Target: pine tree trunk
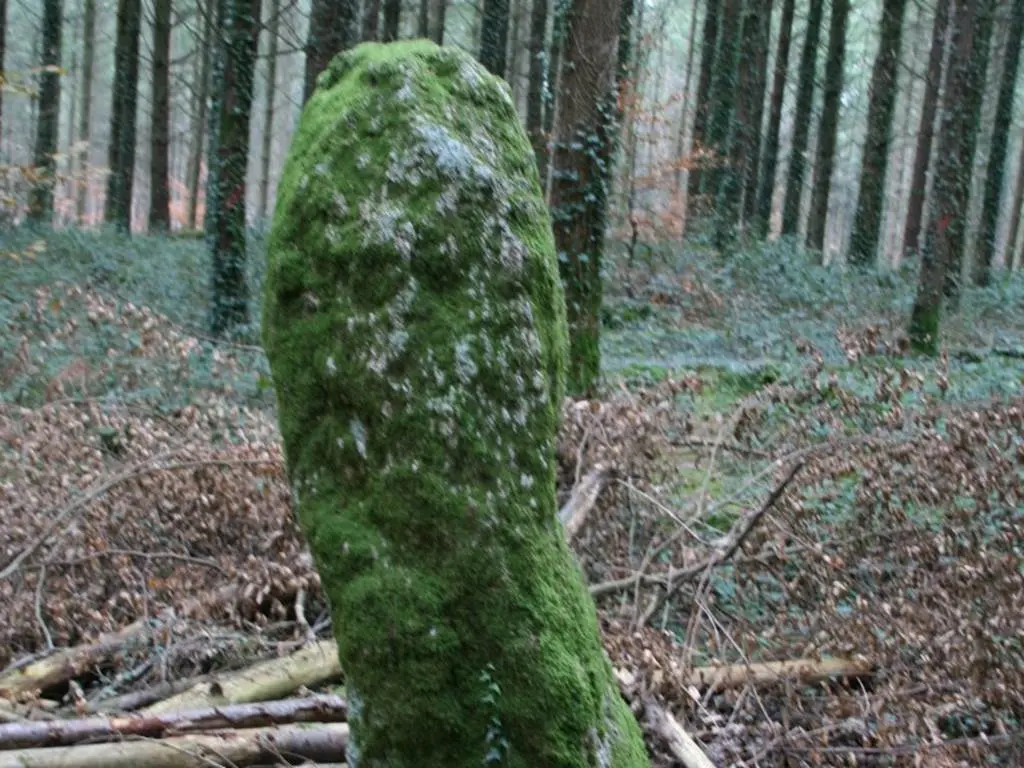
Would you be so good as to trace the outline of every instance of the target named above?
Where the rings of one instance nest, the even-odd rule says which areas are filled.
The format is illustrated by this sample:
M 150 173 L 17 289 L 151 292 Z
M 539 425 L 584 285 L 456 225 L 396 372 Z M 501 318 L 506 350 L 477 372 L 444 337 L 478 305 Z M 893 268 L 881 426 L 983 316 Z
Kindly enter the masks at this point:
M 1012 204 L 1009 211 L 1010 221 L 1006 249 L 1005 262 L 1007 269 L 1015 269 L 1020 260 L 1017 254 L 1017 244 L 1022 205 L 1024 205 L 1024 138 L 1022 138 L 1021 145 L 1018 154 L 1018 169 Z
M 716 58 L 716 48 L 719 37 L 718 29 L 721 19 L 723 0 L 707 0 L 702 35 L 700 68 L 695 105 L 694 123 L 691 133 L 691 152 L 697 151 L 703 154 L 705 150 L 705 141 L 711 107 L 711 88 Z M 700 162 L 692 165 L 689 173 L 687 185 L 688 219 L 700 214 L 699 196 L 702 182 L 702 171 L 699 166 L 704 163 Z
M 979 285 L 988 286 L 991 280 L 992 263 L 995 250 L 996 227 L 1002 193 L 1006 162 L 1007 148 L 1013 123 L 1015 86 L 1018 72 L 1024 26 L 1024 0 L 1013 0 L 1005 58 L 996 111 L 995 125 L 986 178 L 981 224 L 978 236 L 978 246 L 974 268 L 974 279 Z
M 824 0 L 810 0 L 810 6 L 805 39 L 801 55 L 793 135 L 784 201 L 781 232 L 785 235 L 796 235 L 800 227 L 800 211 L 807 165 L 807 152 L 812 116 L 818 48 L 823 16 Z
M 504 77 L 506 72 L 506 53 L 508 38 L 509 16 L 509 0 L 483 0 L 483 10 L 481 34 L 481 42 L 479 60 L 491 73 L 499 77 Z
M 445 29 L 448 0 L 436 0 L 436 6 L 434 16 L 434 26 L 431 36 L 435 43 L 443 46 L 445 37 Z
M 533 148 L 541 180 L 545 179 L 547 174 L 547 139 L 543 123 L 545 101 L 544 97 L 550 75 L 546 42 L 548 11 L 548 0 L 532 0 L 531 14 L 530 18 L 529 67 L 526 113 L 526 128 Z
M 985 0 L 981 2 L 965 2 L 958 4 L 953 21 L 949 74 L 943 99 L 933 194 L 934 206 L 928 241 L 924 249 L 919 283 L 909 327 L 910 344 L 918 351 L 932 355 L 937 354 L 941 309 L 948 273 L 957 267 L 965 239 L 972 172 L 980 114 L 981 100 L 968 93 L 976 78 L 975 65 L 978 59 L 988 60 L 988 47 L 984 32 L 985 24 L 991 25 L 989 0 Z
M 747 165 L 744 184 L 742 220 L 746 222 L 748 231 L 756 215 L 756 203 L 759 184 L 761 149 L 763 140 L 762 129 L 767 82 L 767 67 L 771 35 L 773 0 L 759 0 L 762 6 L 759 16 L 759 26 L 754 44 L 753 70 L 749 96 L 751 100 L 751 116 L 750 121 L 751 131 L 746 149 Z
M 4 71 L 4 66 L 6 47 L 7 13 L 7 0 L 0 0 L 0 72 Z M 2 150 L 3 130 L 3 92 L 0 88 L 0 150 Z
M 77 156 L 75 149 L 78 89 L 78 65 L 77 56 L 80 40 L 81 27 L 76 22 L 75 27 L 75 36 L 72 42 L 71 61 L 68 76 L 70 87 L 69 100 L 70 104 L 69 117 L 67 123 L 66 145 L 67 149 L 65 154 L 67 166 L 66 197 L 69 202 L 76 199 L 76 192 Z
M 692 79 L 693 62 L 696 44 L 696 30 L 698 23 L 698 15 L 699 5 L 698 0 L 692 0 L 687 47 L 687 58 L 685 68 L 685 77 L 682 91 L 683 97 L 680 103 L 680 113 L 675 156 L 676 167 L 674 181 L 674 192 L 677 198 L 682 194 L 683 186 L 684 157 L 687 151 L 686 142 L 688 118 L 688 108 Z M 685 233 L 685 220 L 682 227 Z
M 150 195 L 149 228 L 151 232 L 170 231 L 169 151 L 170 131 L 170 64 L 171 0 L 155 0 L 153 31 L 153 65 L 151 145 Z
M 881 224 L 892 121 L 897 94 L 897 73 L 906 0 L 883 0 L 879 50 L 875 60 L 870 85 L 867 130 L 861 169 L 858 202 L 852 231 L 849 263 L 860 268 L 876 264 Z
M 198 42 L 196 69 L 193 74 L 191 120 L 191 135 L 188 172 L 189 206 L 187 228 L 191 231 L 195 231 L 198 224 L 198 207 L 204 143 L 207 134 L 208 110 L 208 99 L 213 52 L 215 43 L 214 18 L 218 11 L 218 0 L 213 0 L 207 3 L 203 19 L 201 38 Z
M 211 334 L 221 337 L 247 323 L 249 294 L 246 279 L 246 173 L 248 157 L 253 86 L 260 20 L 260 0 L 221 0 L 221 9 L 212 80 L 211 128 L 209 146 L 209 170 L 207 182 L 206 231 L 210 243 L 212 263 Z
M 350 47 L 355 41 L 355 25 L 358 12 L 358 0 L 313 0 L 306 49 L 304 100 L 308 100 L 315 90 L 317 77 L 325 69 L 336 54 Z
M 141 0 L 118 0 L 114 82 L 110 132 L 107 192 L 103 220 L 113 224 L 124 233 L 131 232 L 131 213 L 136 147 L 136 119 L 139 60 L 139 40 L 141 28 Z
M 266 96 L 264 113 L 260 167 L 261 171 L 259 193 L 259 216 L 265 221 L 269 214 L 270 171 L 273 142 L 275 102 L 277 91 L 276 85 L 281 5 L 279 0 L 271 0 L 270 13 L 268 28 L 268 44 L 266 82 Z
M 430 0 L 420 0 L 417 21 L 417 38 L 430 38 Z
M 379 34 L 381 0 L 366 0 L 363 11 L 361 37 L 361 41 L 377 41 Z
M 402 4 L 401 0 L 384 0 L 383 9 L 383 25 L 381 38 L 382 42 L 392 42 L 398 40 L 400 35 L 400 24 L 401 20 Z
M 52 225 L 54 206 L 54 193 L 56 178 L 56 163 L 60 110 L 60 82 L 62 15 L 62 0 L 44 0 L 43 7 L 40 66 L 43 70 L 40 75 L 41 82 L 38 101 L 38 118 L 34 154 L 34 166 L 40 177 L 30 191 L 28 216 L 31 221 L 47 225 Z
M 829 200 L 843 86 L 846 29 L 851 0 L 832 0 L 828 56 L 826 66 L 822 112 L 819 129 L 815 167 L 815 180 L 810 208 L 807 239 L 807 246 L 819 252 L 823 251 Z
M 754 235 L 762 237 L 767 235 L 771 218 L 778 162 L 782 111 L 784 105 L 785 89 L 788 73 L 788 62 L 791 44 L 793 21 L 795 13 L 795 0 L 784 0 L 781 15 L 779 37 L 774 68 L 767 129 L 765 140 L 763 166 L 761 171 L 756 204 L 756 216 L 752 224 Z
M 92 84 L 94 73 L 96 26 L 96 0 L 84 0 L 83 36 L 82 95 L 78 131 L 78 142 L 82 146 L 80 164 L 83 177 L 78 187 L 76 198 L 76 216 L 80 226 L 86 223 L 90 186 L 90 157 L 92 101 Z

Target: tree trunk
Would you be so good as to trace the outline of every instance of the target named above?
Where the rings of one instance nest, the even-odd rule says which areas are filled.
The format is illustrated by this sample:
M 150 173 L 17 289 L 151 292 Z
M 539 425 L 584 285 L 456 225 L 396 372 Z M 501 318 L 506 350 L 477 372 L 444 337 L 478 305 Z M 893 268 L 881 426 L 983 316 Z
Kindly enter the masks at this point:
M 1024 0 L 1013 0 L 1004 65 L 996 111 L 995 126 L 989 158 L 974 274 L 975 280 L 979 285 L 986 286 L 990 284 L 993 257 L 995 250 L 996 228 L 1005 172 L 1007 148 L 1013 125 L 1015 87 L 1018 71 L 1024 27 Z
M 6 44 L 7 16 L 7 0 L 0 0 L 0 72 L 4 71 Z M 3 130 L 3 92 L 0 88 L 0 150 L 2 150 Z
M 82 148 L 80 166 L 83 176 L 76 195 L 76 216 L 80 226 L 86 223 L 90 186 L 90 160 L 89 153 L 91 140 L 92 84 L 94 73 L 96 29 L 96 0 L 84 0 L 83 37 L 82 94 L 78 131 L 78 141 Z
M 767 235 L 771 217 L 778 161 L 781 121 L 785 95 L 793 21 L 795 13 L 795 0 L 784 0 L 781 15 L 779 37 L 774 68 L 767 130 L 765 140 L 763 166 L 761 171 L 756 204 L 756 217 L 752 224 L 754 234 L 763 237 Z
M 747 166 L 744 183 L 742 219 L 749 225 L 756 217 L 756 202 L 759 184 L 761 149 L 763 139 L 762 129 L 767 82 L 767 67 L 771 35 L 773 0 L 759 0 L 762 6 L 759 16 L 759 27 L 757 31 L 757 38 L 754 43 L 753 70 L 749 96 L 751 100 L 750 134 L 746 149 Z
M 784 201 L 781 232 L 785 235 L 796 235 L 800 227 L 801 202 L 804 188 L 807 160 L 806 155 L 812 118 L 817 58 L 823 15 L 824 0 L 810 0 L 810 6 L 805 39 L 801 55 L 793 135 Z
M 892 120 L 897 96 L 897 73 L 906 0 L 883 0 L 879 50 L 874 63 L 869 93 L 867 129 L 860 176 L 859 193 L 851 238 L 849 263 L 862 268 L 876 263 L 884 201 L 886 176 Z
M 266 82 L 266 97 L 264 114 L 260 168 L 261 172 L 259 194 L 259 216 L 266 221 L 269 213 L 270 168 L 273 143 L 274 118 L 276 94 L 277 66 L 281 5 L 279 0 L 271 0 L 268 30 L 268 44 Z
M 382 42 L 392 42 L 398 40 L 400 35 L 400 24 L 401 20 L 402 4 L 401 0 L 384 0 L 383 9 L 383 26 L 381 38 Z
M 141 0 L 118 0 L 114 79 L 109 148 L 107 193 L 103 220 L 113 224 L 124 233 L 131 232 L 131 213 L 136 145 L 136 117 L 138 86 L 139 42 L 141 27 Z
M 39 63 L 41 68 L 38 104 L 39 114 L 36 129 L 34 156 L 34 165 L 39 177 L 32 187 L 29 199 L 28 217 L 31 221 L 47 225 L 52 225 L 54 206 L 54 193 L 56 178 L 56 163 L 60 110 L 60 84 L 62 13 L 62 0 L 44 0 L 41 39 L 41 54 Z
M 170 68 L 171 0 L 155 0 L 153 31 L 153 65 L 151 145 L 150 198 L 149 227 L 151 232 L 170 231 L 169 153 L 170 127 Z
M 707 0 L 702 35 L 700 68 L 695 105 L 694 123 L 691 133 L 691 154 L 695 151 L 703 154 L 705 147 L 705 134 L 707 129 L 711 105 L 711 85 L 715 67 L 716 49 L 719 37 L 718 29 L 721 18 L 723 0 Z M 703 159 L 691 165 L 687 180 L 688 219 L 700 213 L 699 195 L 701 190 L 702 172 L 699 165 L 703 164 Z
M 545 93 L 548 88 L 548 80 L 550 76 L 546 38 L 548 11 L 548 0 L 532 0 L 530 23 L 530 32 L 529 53 L 530 57 L 526 112 L 526 127 L 533 149 L 541 179 L 545 179 L 547 174 L 547 137 L 544 128 L 544 119 Z
M 552 164 L 554 169 L 550 197 L 554 235 L 566 298 L 570 336 L 569 390 L 577 395 L 593 391 L 600 373 L 600 310 L 602 302 L 601 268 L 611 171 L 612 147 L 615 129 L 614 106 L 616 102 L 617 54 L 620 44 L 620 0 L 574 0 L 567 13 Z
M 366 0 L 363 11 L 362 24 L 361 41 L 376 41 L 379 35 L 379 31 L 381 4 L 381 0 Z
M 193 77 L 193 84 L 191 118 L 191 135 L 188 172 L 189 203 L 187 227 L 191 231 L 195 231 L 198 224 L 198 206 L 204 142 L 207 134 L 208 102 L 212 57 L 215 43 L 214 18 L 218 11 L 217 0 L 207 3 L 203 19 L 201 38 L 198 42 L 199 55 Z
M 918 289 L 909 326 L 911 347 L 922 353 L 933 355 L 937 353 L 941 308 L 948 272 L 957 265 L 965 238 L 972 172 L 981 103 L 979 98 L 970 98 L 969 89 L 976 78 L 972 71 L 978 58 L 988 59 L 988 44 L 980 45 L 990 9 L 973 0 L 958 4 L 953 21 L 949 71 L 943 100 L 933 195 L 934 203 L 928 241 L 924 249 Z M 978 47 L 984 48 L 984 56 L 979 54 Z
M 71 60 L 68 75 L 70 90 L 68 96 L 70 104 L 69 117 L 67 122 L 66 151 L 65 155 L 67 171 L 66 188 L 66 197 L 69 202 L 76 199 L 77 173 L 77 156 L 75 150 L 76 122 L 77 118 L 78 65 L 77 56 L 79 45 L 79 34 L 81 30 L 77 18 L 74 27 L 74 37 L 72 41 Z
M 932 32 L 930 52 L 916 148 L 902 248 L 904 255 L 918 252 L 929 163 L 931 158 L 935 119 L 942 77 L 944 52 L 951 8 L 954 0 L 937 0 Z
M 304 102 L 308 100 L 315 90 L 317 78 L 328 65 L 336 54 L 350 47 L 355 41 L 355 25 L 358 12 L 358 0 L 313 0 L 311 8 L 310 22 L 306 48 Z
M 504 77 L 506 72 L 506 54 L 508 39 L 509 15 L 509 0 L 483 0 L 483 10 L 481 34 L 481 42 L 479 60 L 491 73 L 499 77 Z
M 682 185 L 686 151 L 686 140 L 688 119 L 688 105 L 691 87 L 693 63 L 696 44 L 696 28 L 698 24 L 698 15 L 699 5 L 698 0 L 693 0 L 691 7 L 689 30 L 687 44 L 687 56 L 685 68 L 685 77 L 682 92 L 683 97 L 680 103 L 680 113 L 676 147 L 675 160 L 678 165 L 675 170 L 674 185 L 674 192 L 677 198 L 682 194 L 683 189 Z M 684 222 L 681 234 L 685 232 L 685 220 Z
M 846 29 L 851 0 L 832 0 L 828 56 L 826 66 L 822 112 L 819 127 L 815 167 L 815 179 L 810 208 L 807 239 L 807 246 L 819 252 L 823 251 L 829 200 L 843 86 Z
M 244 325 L 248 319 L 248 290 L 246 280 L 246 178 L 254 75 L 260 22 L 260 0 L 221 0 L 212 83 L 211 128 L 209 146 L 209 169 L 207 183 L 206 230 L 211 249 L 212 271 L 211 333 L 219 338 Z
M 1022 138 L 1021 144 L 1018 154 L 1018 168 L 1013 200 L 1009 213 L 1010 218 L 1009 231 L 1007 240 L 1005 262 L 1007 269 L 1015 269 L 1019 261 L 1017 255 L 1017 244 L 1022 205 L 1024 205 L 1024 138 Z
M 436 6 L 434 16 L 434 27 L 431 36 L 435 43 L 439 45 L 444 45 L 444 40 L 446 19 L 448 3 L 448 0 L 436 0 Z

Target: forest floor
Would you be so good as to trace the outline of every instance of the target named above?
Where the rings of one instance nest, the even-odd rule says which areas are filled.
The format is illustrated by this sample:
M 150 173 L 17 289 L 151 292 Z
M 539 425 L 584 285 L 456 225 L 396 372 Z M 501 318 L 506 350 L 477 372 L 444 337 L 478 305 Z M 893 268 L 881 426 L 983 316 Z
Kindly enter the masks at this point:
M 607 650 L 636 708 L 651 700 L 668 708 L 717 765 L 1024 765 L 1024 407 L 1024 276 L 966 292 L 959 312 L 945 321 L 941 359 L 907 357 L 902 333 L 914 293 L 914 271 L 866 276 L 817 267 L 779 243 L 718 263 L 695 247 L 646 251 L 643 258 L 614 260 L 603 320 L 606 384 L 599 400 L 567 403 L 559 450 L 561 499 L 597 466 L 606 469 L 604 489 L 573 543 L 598 602 Z M 5 233 L 0 260 L 0 689 L 15 667 L 146 619 L 160 630 L 46 688 L 38 710 L 54 714 L 87 712 L 128 693 L 237 668 L 294 651 L 330 628 L 316 576 L 290 512 L 266 362 L 253 334 L 235 344 L 215 343 L 203 334 L 207 274 L 202 242 L 65 232 L 39 238 L 23 232 Z M 693 672 L 711 665 L 740 665 L 748 674 L 712 679 Z M 659 765 L 673 765 L 666 743 L 652 732 L 648 741 Z M 792 675 L 758 664 L 801 661 Z M 254 256 L 251 278 L 259 286 L 261 255 Z

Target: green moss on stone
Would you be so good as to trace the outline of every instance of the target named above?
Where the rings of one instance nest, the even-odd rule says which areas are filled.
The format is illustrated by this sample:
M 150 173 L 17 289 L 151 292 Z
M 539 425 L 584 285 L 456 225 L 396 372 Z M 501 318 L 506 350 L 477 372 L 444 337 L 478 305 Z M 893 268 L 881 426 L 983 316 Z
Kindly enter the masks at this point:
M 551 230 L 530 146 L 505 86 L 462 52 L 418 41 L 385 45 L 364 44 L 335 58 L 303 112 L 282 176 L 269 244 L 263 334 L 278 396 L 279 418 L 297 512 L 328 595 L 351 707 L 352 744 L 348 758 L 350 766 L 607 766 L 629 768 L 648 764 L 638 727 L 620 696 L 600 642 L 595 610 L 556 519 L 554 443 L 565 385 L 568 334 Z

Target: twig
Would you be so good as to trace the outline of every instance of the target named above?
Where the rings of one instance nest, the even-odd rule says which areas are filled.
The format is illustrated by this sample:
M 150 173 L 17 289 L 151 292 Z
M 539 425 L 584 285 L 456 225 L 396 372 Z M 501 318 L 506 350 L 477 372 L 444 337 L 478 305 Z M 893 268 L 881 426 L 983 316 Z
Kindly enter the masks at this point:
M 53 650 L 54 646 L 52 636 L 44 619 L 42 608 L 42 590 L 45 579 L 46 571 L 46 567 L 44 564 L 39 571 L 35 592 L 34 609 L 37 622 L 40 627 L 45 639 L 46 647 L 47 652 Z
M 579 532 L 593 508 L 605 485 L 607 474 L 607 469 L 603 464 L 599 464 L 575 485 L 569 499 L 558 513 L 558 517 L 565 529 L 565 538 L 571 542 Z
M 307 640 L 315 643 L 316 637 L 305 615 L 305 603 L 307 594 L 305 588 L 300 588 L 295 596 L 294 609 L 297 623 L 303 630 Z

